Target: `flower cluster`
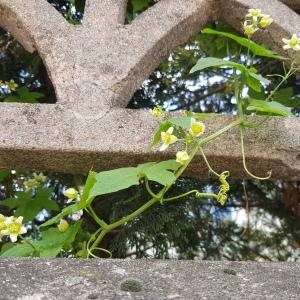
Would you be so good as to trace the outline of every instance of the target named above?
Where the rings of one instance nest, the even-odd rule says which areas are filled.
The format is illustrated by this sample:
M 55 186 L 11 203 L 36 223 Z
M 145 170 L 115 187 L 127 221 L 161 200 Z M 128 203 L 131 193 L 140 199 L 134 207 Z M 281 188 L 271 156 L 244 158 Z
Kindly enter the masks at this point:
M 18 86 L 17 82 L 16 84 L 15 81 L 11 79 L 10 81 L 6 82 L 4 82 L 0 80 L 0 86 L 1 88 L 5 88 L 11 90 L 11 91 L 15 91 Z
M 3 216 L 5 215 L 0 214 L 0 241 L 3 236 L 9 236 L 12 243 L 16 242 L 19 235 L 24 234 L 28 231 L 27 230 L 22 224 L 23 220 L 22 216 L 16 218 L 12 216 L 8 217 Z
M 25 191 L 28 192 L 33 191 L 37 188 L 42 184 L 46 182 L 47 180 L 47 176 L 46 176 L 42 173 L 37 174 L 35 173 L 34 172 L 34 177 L 30 179 L 29 179 L 23 183 L 25 187 Z
M 262 14 L 261 10 L 259 9 L 249 9 L 244 22 L 243 27 L 244 33 L 249 39 L 256 32 L 261 29 L 263 29 L 269 26 L 273 23 L 274 20 L 269 16 L 271 15 Z M 283 38 L 282 40 L 285 45 L 283 47 L 284 50 L 288 50 L 291 49 L 295 51 L 300 51 L 300 38 L 295 34 L 294 33 L 290 39 Z
M 152 109 L 150 109 L 150 111 L 153 117 L 158 118 L 166 117 L 165 116 L 165 114 L 162 107 L 158 105 L 156 106 Z
M 193 138 L 198 137 L 203 134 L 205 130 L 205 126 L 204 123 L 198 121 L 197 122 L 195 118 L 191 118 L 190 127 L 185 137 L 188 140 L 193 140 Z M 171 145 L 175 143 L 179 140 L 178 137 L 173 134 L 174 132 L 174 127 L 169 127 L 167 131 L 165 131 L 161 132 L 161 140 L 163 144 L 160 148 L 160 152 L 165 150 Z M 184 151 L 178 151 L 176 155 L 176 161 L 183 165 L 184 165 L 190 160 L 190 156 L 186 150 L 182 150 Z
M 249 9 L 247 14 L 244 23 L 243 27 L 245 35 L 249 38 L 256 32 L 261 29 L 263 29 L 269 26 L 273 23 L 273 19 L 269 15 L 263 14 L 262 13 L 260 9 Z

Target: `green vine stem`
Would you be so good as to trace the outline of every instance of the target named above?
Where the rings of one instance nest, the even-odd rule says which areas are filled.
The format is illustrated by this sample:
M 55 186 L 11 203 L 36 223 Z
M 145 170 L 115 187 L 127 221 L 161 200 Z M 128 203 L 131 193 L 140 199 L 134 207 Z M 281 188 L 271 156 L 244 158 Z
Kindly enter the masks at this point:
M 153 192 L 150 187 L 149 184 L 148 178 L 145 176 L 144 179 L 147 192 L 154 198 L 159 199 L 161 199 L 161 196 L 158 195 Z
M 201 153 L 204 160 L 208 168 L 215 176 L 220 177 L 220 173 L 219 175 L 216 171 L 214 171 L 210 165 L 204 152 L 202 148 L 200 148 Z
M 240 126 L 240 130 L 241 146 L 242 155 L 243 161 L 243 165 L 244 169 L 249 176 L 255 179 L 262 180 L 266 180 L 271 178 L 272 172 L 270 171 L 266 174 L 269 174 L 265 177 L 259 177 L 251 173 L 248 169 L 246 163 L 245 155 L 244 142 L 244 130 L 243 126 Z
M 212 198 L 217 199 L 218 196 L 216 194 L 210 193 L 201 193 L 197 190 L 193 190 L 188 192 L 187 192 L 180 195 L 169 198 L 164 198 L 163 201 L 166 202 L 176 200 L 187 196 L 191 194 L 195 193 L 197 198 Z
M 90 203 L 90 205 L 88 205 L 87 209 L 86 209 L 89 214 L 91 215 L 98 225 L 102 227 L 103 228 L 105 228 L 109 225 L 97 216 Z
M 130 214 L 123 218 L 115 222 L 108 225 L 104 228 L 100 232 L 100 233 L 93 243 L 91 247 L 88 246 L 88 256 L 97 257 L 91 251 L 98 249 L 97 245 L 99 245 L 107 233 L 124 224 L 136 218 L 142 213 L 153 205 L 160 201 L 161 203 L 165 193 L 169 190 L 171 186 L 166 185 L 155 197 L 153 197 L 147 202 L 139 208 Z M 222 135 L 230 130 L 243 124 L 244 120 L 242 119 L 238 119 L 221 129 L 207 137 L 199 141 L 194 148 L 191 153 L 188 161 L 175 173 L 176 179 L 181 176 L 189 164 L 202 147 L 203 146 L 211 141 L 216 139 Z M 214 197 L 217 195 L 211 194 L 203 194 L 199 193 L 199 196 L 208 197 Z M 94 235 L 96 236 L 99 232 L 99 231 Z M 89 245 L 92 239 L 89 240 Z M 101 247 L 99 250 L 103 250 Z M 167 201 L 171 201 L 170 199 Z

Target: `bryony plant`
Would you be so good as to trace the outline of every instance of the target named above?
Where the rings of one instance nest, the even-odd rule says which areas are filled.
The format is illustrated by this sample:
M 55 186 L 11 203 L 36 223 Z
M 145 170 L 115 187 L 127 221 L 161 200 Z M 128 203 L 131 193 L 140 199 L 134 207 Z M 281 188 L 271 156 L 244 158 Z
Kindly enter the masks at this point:
M 42 240 L 29 242 L 32 248 L 21 249 L 28 255 L 33 255 L 37 253 L 41 256 L 58 254 L 60 247 L 66 247 L 74 238 L 82 221 L 77 221 L 72 226 L 65 220 L 66 216 L 78 214 L 80 219 L 83 210 L 97 223 L 98 229 L 82 244 L 82 248 L 77 255 L 81 257 L 97 257 L 104 254 L 111 256 L 111 252 L 101 247 L 101 243 L 107 234 L 138 217 L 153 205 L 162 205 L 167 202 L 183 199 L 188 195 L 193 194 L 198 198 L 213 199 L 222 206 L 226 203 L 230 189 L 228 181 L 230 174 L 228 170 L 217 172 L 211 166 L 204 152 L 205 145 L 218 138 L 234 128 L 240 128 L 241 151 L 244 170 L 250 177 L 264 181 L 272 176 L 270 170 L 265 177 L 259 177 L 251 173 L 246 164 L 244 141 L 244 131 L 249 128 L 256 128 L 263 125 L 271 115 L 286 117 L 291 115 L 291 109 L 276 101 L 281 92 L 280 88 L 284 82 L 298 70 L 299 54 L 290 60 L 252 41 L 251 37 L 260 30 L 264 30 L 274 22 L 271 17 L 262 13 L 260 9 L 250 9 L 245 18 L 243 28 L 246 38 L 231 33 L 218 31 L 208 28 L 204 29 L 202 33 L 222 36 L 235 41 L 242 47 L 246 47 L 250 58 L 243 64 L 233 60 L 210 57 L 200 58 L 190 72 L 200 72 L 207 68 L 216 68 L 229 67 L 233 69 L 232 78 L 237 106 L 237 119 L 214 133 L 206 133 L 205 118 L 210 115 L 185 112 L 181 117 L 169 118 L 160 106 L 154 107 L 151 111 L 152 116 L 161 120 L 149 149 L 160 145 L 159 151 L 164 151 L 168 148 L 176 147 L 176 155 L 174 159 L 158 162 L 149 162 L 133 167 L 128 167 L 98 172 L 90 171 L 81 193 L 74 188 L 67 189 L 64 193 L 70 205 L 65 208 L 58 214 L 41 226 L 45 227 L 56 224 L 57 228 L 51 228 L 43 233 Z M 99 196 L 113 193 L 138 185 L 143 185 L 149 196 L 142 206 L 128 215 L 114 222 L 110 223 L 99 216 L 93 207 Z M 168 192 L 175 182 L 185 171 L 196 155 L 201 155 L 208 169 L 218 179 L 219 185 L 218 193 L 209 193 L 198 190 L 192 190 L 176 196 L 168 197 Z M 270 85 L 270 80 L 260 75 L 254 66 L 252 56 L 260 56 L 283 61 L 285 75 L 274 75 L 282 77 L 280 83 L 264 98 L 255 99 L 251 97 L 249 91 L 261 92 L 263 87 Z M 17 218 L 7 222 L 0 215 L 0 234 L 13 234 L 13 241 L 23 230 L 20 221 L 17 226 Z M 300 51 L 300 40 L 294 34 L 291 39 L 283 39 L 283 49 L 287 50 Z M 253 124 L 244 116 L 248 114 L 265 115 L 258 123 Z M 25 184 L 29 189 L 34 190 L 41 181 L 41 176 Z M 152 190 L 153 183 L 162 187 L 157 193 Z M 51 236 L 51 251 L 44 249 L 48 245 Z M 15 250 L 10 249 L 2 255 L 7 256 Z M 12 224 L 16 225 L 13 231 L 9 229 Z M 285 67 L 289 64 L 290 68 Z

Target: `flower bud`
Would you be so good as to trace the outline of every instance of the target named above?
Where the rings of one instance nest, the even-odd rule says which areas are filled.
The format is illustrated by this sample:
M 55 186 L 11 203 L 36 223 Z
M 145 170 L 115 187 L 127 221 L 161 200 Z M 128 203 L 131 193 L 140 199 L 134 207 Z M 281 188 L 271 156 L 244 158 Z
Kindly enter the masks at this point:
M 77 198 L 78 195 L 78 191 L 76 189 L 72 188 L 68 188 L 63 194 L 70 200 L 74 200 L 73 199 Z
M 62 233 L 68 230 L 69 226 L 68 222 L 66 220 L 62 219 L 61 219 L 59 224 L 57 226 L 58 230 Z

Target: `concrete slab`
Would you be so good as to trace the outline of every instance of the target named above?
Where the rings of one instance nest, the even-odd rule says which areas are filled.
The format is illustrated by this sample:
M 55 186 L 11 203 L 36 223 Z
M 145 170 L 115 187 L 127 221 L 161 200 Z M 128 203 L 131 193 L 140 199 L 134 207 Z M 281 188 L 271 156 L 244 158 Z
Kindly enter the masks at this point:
M 255 300 L 266 299 L 275 300 L 279 299 L 298 300 L 300 293 L 299 279 L 300 275 L 300 263 L 243 262 L 211 261 L 136 260 L 60 259 L 2 259 L 0 261 L 1 282 L 0 289 L 0 298 L 7 300 L 57 300 L 61 299 L 68 300 L 100 299 L 107 300 L 143 299 L 147 300 L 168 299 L 196 299 L 222 299 L 227 300 L 251 299 Z

